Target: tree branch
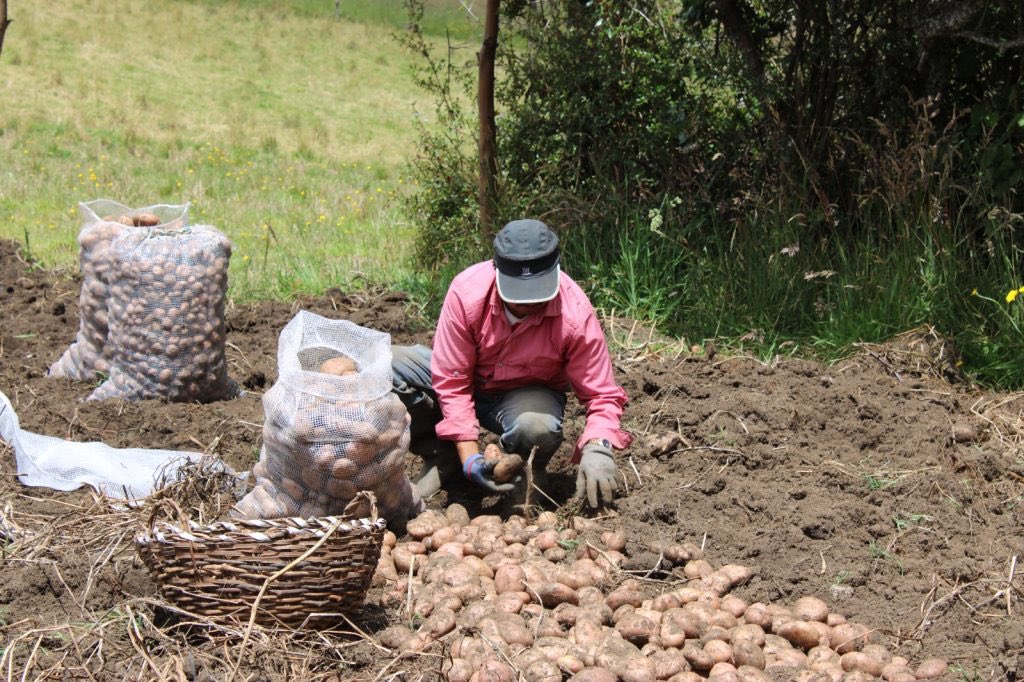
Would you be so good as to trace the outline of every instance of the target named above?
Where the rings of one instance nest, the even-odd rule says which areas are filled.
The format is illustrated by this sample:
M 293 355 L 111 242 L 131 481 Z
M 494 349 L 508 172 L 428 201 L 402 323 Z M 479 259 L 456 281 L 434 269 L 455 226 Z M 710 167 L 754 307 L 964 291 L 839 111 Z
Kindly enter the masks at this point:
M 960 38 L 978 43 L 996 49 L 1000 52 L 1004 52 L 1007 50 L 1024 47 L 1024 38 L 1013 40 L 1004 40 L 991 38 L 972 32 L 956 32 L 948 35 L 952 37 Z
M 926 17 L 918 17 L 917 26 L 917 31 L 922 41 L 929 41 L 941 36 L 947 36 L 960 32 L 985 4 L 984 0 L 956 0 L 946 3 L 940 11 Z

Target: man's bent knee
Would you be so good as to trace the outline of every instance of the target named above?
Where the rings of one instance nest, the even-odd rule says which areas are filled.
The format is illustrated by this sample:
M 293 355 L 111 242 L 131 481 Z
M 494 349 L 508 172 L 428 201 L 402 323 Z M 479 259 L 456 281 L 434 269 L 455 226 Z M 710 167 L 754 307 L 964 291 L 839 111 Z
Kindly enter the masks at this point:
M 562 426 L 560 420 L 549 414 L 527 412 L 519 416 L 501 438 L 503 448 L 507 451 L 514 452 L 527 456 L 535 445 L 538 449 L 536 457 L 543 461 L 547 461 L 559 447 L 563 439 Z

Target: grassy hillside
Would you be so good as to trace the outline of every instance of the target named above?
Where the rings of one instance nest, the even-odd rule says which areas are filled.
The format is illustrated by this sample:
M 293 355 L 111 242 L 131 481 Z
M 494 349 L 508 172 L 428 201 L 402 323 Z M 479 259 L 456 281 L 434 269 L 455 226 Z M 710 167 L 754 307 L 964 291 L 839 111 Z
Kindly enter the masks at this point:
M 213 224 L 237 244 L 232 263 L 232 294 L 237 298 L 316 290 L 363 275 L 394 280 L 401 277 L 410 227 L 399 220 L 392 201 L 404 188 L 401 168 L 414 152 L 416 118 L 430 122 L 433 104 L 412 84 L 411 59 L 392 38 L 405 19 L 400 0 L 342 0 L 338 20 L 333 0 L 225 1 L 64 0 L 54 3 L 11 3 L 11 20 L 0 65 L 0 236 L 20 240 L 44 265 L 77 268 L 78 202 L 107 197 L 131 206 L 190 202 L 193 222 Z M 467 36 L 473 23 L 457 3 L 435 2 L 430 8 L 432 25 L 439 33 L 447 25 Z

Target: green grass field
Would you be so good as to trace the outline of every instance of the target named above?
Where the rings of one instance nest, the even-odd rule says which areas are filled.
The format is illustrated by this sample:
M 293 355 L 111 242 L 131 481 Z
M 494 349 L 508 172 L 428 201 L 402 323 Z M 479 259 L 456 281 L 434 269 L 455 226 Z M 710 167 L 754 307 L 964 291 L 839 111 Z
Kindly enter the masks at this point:
M 172 0 L 156 3 L 139 0 L 63 0 L 53 3 L 15 2 L 0 64 L 0 237 L 17 239 L 44 266 L 77 270 L 78 202 L 107 197 L 130 206 L 190 203 L 191 222 L 209 224 L 225 232 L 236 245 L 231 265 L 231 294 L 236 300 L 317 291 L 367 278 L 394 283 L 408 274 L 407 257 L 413 226 L 402 220 L 393 200 L 407 188 L 402 168 L 415 152 L 417 117 L 430 125 L 434 105 L 412 82 L 413 61 L 392 36 L 405 20 L 401 0 L 342 0 L 336 20 L 334 0 Z M 446 26 L 463 40 L 473 35 L 473 21 L 458 2 L 437 0 L 428 5 L 429 28 L 442 36 Z

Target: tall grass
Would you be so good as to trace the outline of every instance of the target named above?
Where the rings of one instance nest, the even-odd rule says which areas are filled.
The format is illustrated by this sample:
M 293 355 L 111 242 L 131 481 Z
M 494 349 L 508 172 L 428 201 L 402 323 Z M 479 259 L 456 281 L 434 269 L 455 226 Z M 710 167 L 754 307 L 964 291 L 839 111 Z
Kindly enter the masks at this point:
M 808 222 L 823 217 L 803 215 L 788 205 L 785 193 L 747 194 L 741 209 L 725 215 L 690 209 L 679 199 L 646 212 L 624 205 L 622 212 L 565 241 L 570 272 L 585 276 L 596 301 L 652 323 L 664 332 L 766 356 L 780 352 L 834 359 L 849 353 L 854 343 L 884 341 L 901 332 L 928 324 L 953 341 L 960 352 L 959 369 L 980 382 L 1004 388 L 1024 388 L 1024 251 L 1021 236 L 1024 217 L 1005 208 L 990 184 L 983 181 L 966 188 L 955 183 L 954 166 L 971 163 L 972 150 L 932 128 L 929 117 L 922 116 L 918 129 L 906 140 L 891 138 L 879 149 L 862 148 L 867 163 L 860 173 L 861 193 L 857 215 L 833 215 L 831 230 L 808 229 Z
M 190 203 L 193 222 L 212 224 L 226 233 L 237 245 L 230 268 L 232 297 L 285 296 L 348 284 L 361 276 L 391 281 L 413 276 L 406 262 L 413 227 L 403 219 L 394 200 L 409 187 L 401 170 L 415 152 L 414 121 L 432 125 L 433 105 L 413 84 L 410 58 L 392 37 L 405 17 L 400 0 L 342 0 L 342 20 L 335 19 L 333 1 L 192 0 L 152 3 L 141 0 L 69 0 L 59 3 L 22 3 L 10 8 L 14 23 L 5 41 L 0 74 L 0 236 L 27 243 L 34 257 L 47 266 L 76 268 L 77 202 L 103 197 L 136 206 L 158 203 Z M 464 12 L 436 5 L 434 29 L 466 21 Z

